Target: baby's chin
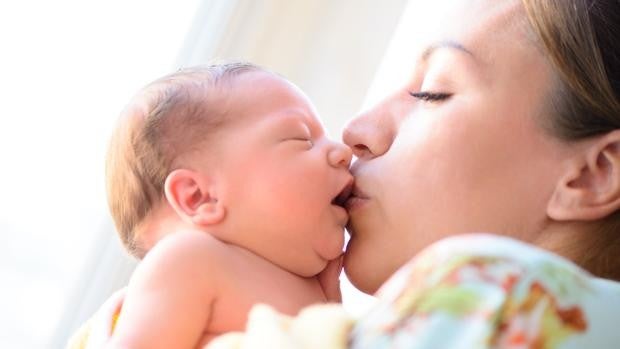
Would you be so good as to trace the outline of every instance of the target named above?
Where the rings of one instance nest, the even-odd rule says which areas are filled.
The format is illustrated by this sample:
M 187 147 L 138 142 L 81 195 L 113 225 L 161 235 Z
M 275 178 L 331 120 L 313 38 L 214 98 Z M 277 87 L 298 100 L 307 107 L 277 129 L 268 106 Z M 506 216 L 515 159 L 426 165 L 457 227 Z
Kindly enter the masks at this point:
M 304 261 L 294 266 L 292 264 L 284 269 L 303 277 L 314 277 L 325 269 L 330 261 L 339 259 L 343 252 L 344 242 L 344 238 L 340 241 L 335 241 L 326 247 L 314 248 L 311 253 L 303 257 Z
M 323 245 L 321 249 L 315 249 L 322 259 L 329 261 L 339 258 L 343 253 L 345 245 L 345 234 L 343 229 L 339 234 L 329 241 Z
M 320 272 L 324 270 L 328 263 L 329 262 L 324 260 L 320 262 L 314 262 L 310 264 L 295 268 L 287 269 L 291 272 L 299 276 L 306 278 L 317 276 Z

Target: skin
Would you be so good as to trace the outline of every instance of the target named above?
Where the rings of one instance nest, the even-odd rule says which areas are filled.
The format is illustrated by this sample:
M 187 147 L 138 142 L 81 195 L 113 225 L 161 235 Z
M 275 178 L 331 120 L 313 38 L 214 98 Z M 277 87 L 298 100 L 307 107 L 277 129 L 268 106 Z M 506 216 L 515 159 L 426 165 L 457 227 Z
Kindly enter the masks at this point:
M 351 236 L 345 259 L 345 272 L 356 287 L 367 293 L 374 293 L 389 276 L 425 246 L 444 237 L 469 232 L 492 232 L 536 243 L 550 223 L 546 209 L 571 153 L 571 147 L 553 139 L 543 130 L 538 121 L 544 102 L 551 90 L 553 74 L 543 55 L 529 40 L 523 9 L 518 1 L 468 1 L 455 2 L 437 21 L 443 27 L 423 37 L 409 36 L 416 59 L 408 60 L 394 69 L 407 77 L 405 82 L 377 105 L 363 112 L 350 122 L 343 133 L 343 141 L 353 148 L 357 160 L 351 168 L 357 180 L 354 195 L 348 202 L 351 219 L 349 229 Z M 412 96 L 412 92 L 428 92 L 446 94 L 445 98 L 430 100 Z
M 352 156 L 350 148 L 327 138 L 313 107 L 300 90 L 283 79 L 267 73 L 253 72 L 237 77 L 229 89 L 214 97 L 227 112 L 231 121 L 216 135 L 216 139 L 179 159 L 179 167 L 168 175 L 165 185 L 165 203 L 149 219 L 145 233 L 159 238 L 132 276 L 118 323 L 108 347 L 119 348 L 185 348 L 202 347 L 215 336 L 226 332 L 243 330 L 251 307 L 257 303 L 265 303 L 286 314 L 293 315 L 309 304 L 338 300 L 338 295 L 323 286 L 323 279 L 336 280 L 340 271 L 339 262 L 344 243 L 344 228 L 349 216 L 344 208 L 334 203 L 334 198 L 351 186 L 353 178 L 348 170 Z

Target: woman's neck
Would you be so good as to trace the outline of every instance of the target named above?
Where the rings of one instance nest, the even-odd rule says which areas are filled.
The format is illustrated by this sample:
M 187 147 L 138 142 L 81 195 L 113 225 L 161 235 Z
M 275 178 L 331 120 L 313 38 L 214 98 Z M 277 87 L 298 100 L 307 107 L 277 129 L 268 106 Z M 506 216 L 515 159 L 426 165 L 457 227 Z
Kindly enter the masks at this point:
M 614 224 L 607 221 L 605 224 L 584 222 L 556 222 L 543 231 L 534 243 L 538 246 L 544 248 L 568 259 L 594 275 L 598 277 L 620 281 L 620 235 L 620 221 Z

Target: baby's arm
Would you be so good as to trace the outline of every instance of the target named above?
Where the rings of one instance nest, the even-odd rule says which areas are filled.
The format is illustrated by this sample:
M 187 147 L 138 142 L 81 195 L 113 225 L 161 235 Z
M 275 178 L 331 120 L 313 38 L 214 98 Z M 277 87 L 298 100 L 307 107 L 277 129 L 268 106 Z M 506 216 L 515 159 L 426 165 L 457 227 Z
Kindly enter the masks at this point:
M 213 244 L 208 234 L 196 232 L 179 232 L 163 239 L 150 251 L 135 271 L 130 282 L 126 299 L 108 348 L 194 348 L 204 332 L 209 322 L 212 305 L 216 298 L 217 276 L 212 272 L 216 269 L 211 263 Z

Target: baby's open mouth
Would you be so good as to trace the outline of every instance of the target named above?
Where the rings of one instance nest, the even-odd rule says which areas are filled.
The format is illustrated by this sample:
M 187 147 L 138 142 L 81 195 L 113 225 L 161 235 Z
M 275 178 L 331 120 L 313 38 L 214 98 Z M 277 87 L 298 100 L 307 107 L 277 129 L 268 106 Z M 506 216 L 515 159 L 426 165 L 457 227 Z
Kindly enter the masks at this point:
M 352 190 L 354 181 L 351 178 L 345 185 L 337 196 L 332 200 L 331 204 L 334 205 L 339 206 L 344 208 L 346 202 L 351 195 Z

